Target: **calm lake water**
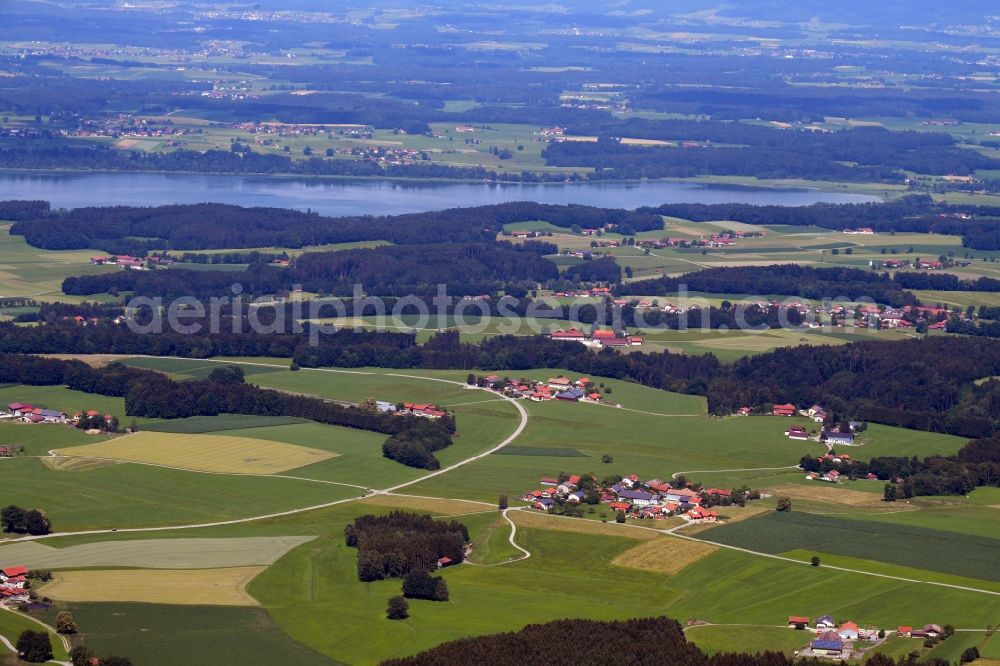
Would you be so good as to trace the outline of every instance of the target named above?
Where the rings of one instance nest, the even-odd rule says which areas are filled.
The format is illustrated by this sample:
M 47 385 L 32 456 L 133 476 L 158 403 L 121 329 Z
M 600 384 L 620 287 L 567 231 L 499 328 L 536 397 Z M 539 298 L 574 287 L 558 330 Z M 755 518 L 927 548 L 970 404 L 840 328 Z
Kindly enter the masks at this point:
M 242 205 L 311 209 L 326 215 L 395 214 L 474 206 L 521 200 L 558 204 L 576 203 L 611 208 L 631 208 L 681 202 L 766 204 L 796 206 L 820 202 L 849 203 L 878 200 L 870 196 L 799 189 L 773 189 L 663 182 L 620 183 L 595 183 L 559 185 L 400 182 L 369 180 L 293 179 L 221 175 L 157 174 L 135 173 L 85 174 L 7 174 L 0 174 L 0 199 L 38 199 L 50 201 L 54 207 L 66 207 L 214 202 Z

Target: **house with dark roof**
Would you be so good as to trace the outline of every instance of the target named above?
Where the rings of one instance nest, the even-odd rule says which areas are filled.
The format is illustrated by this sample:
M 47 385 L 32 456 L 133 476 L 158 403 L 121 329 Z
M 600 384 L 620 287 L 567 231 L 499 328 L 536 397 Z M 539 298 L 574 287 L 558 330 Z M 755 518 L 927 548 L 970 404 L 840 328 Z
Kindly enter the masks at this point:
M 821 441 L 824 441 L 830 444 L 853 445 L 855 441 L 855 435 L 850 432 L 842 432 L 831 430 L 823 430 L 821 434 Z

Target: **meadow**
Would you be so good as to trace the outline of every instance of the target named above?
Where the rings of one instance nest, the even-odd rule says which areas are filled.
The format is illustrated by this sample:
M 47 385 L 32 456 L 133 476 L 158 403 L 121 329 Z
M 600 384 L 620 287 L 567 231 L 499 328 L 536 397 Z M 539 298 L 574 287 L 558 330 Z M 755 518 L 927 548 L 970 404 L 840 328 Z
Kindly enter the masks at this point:
M 87 645 L 100 654 L 127 654 L 134 663 L 153 666 L 183 663 L 237 663 L 252 666 L 271 666 L 278 663 L 292 663 L 304 666 L 330 666 L 330 660 L 290 638 L 277 627 L 267 612 L 258 608 L 211 606 L 178 606 L 163 604 L 129 603 L 70 603 L 58 605 L 71 611 Z M 54 612 L 49 620 L 54 621 Z
M 4 471 L 19 482 L 5 485 L 4 501 L 18 506 L 43 508 L 51 519 L 53 531 L 72 531 L 108 528 L 145 527 L 208 522 L 261 515 L 320 504 L 360 495 L 359 489 L 273 477 L 256 477 L 210 474 L 172 470 L 143 465 L 119 464 L 78 471 L 54 471 L 35 458 L 15 458 L 2 461 Z
M 123 428 L 131 423 L 132 417 L 126 417 L 124 399 L 77 391 L 61 386 L 35 386 L 17 385 L 0 388 L 0 404 L 5 405 L 16 402 L 62 411 L 71 416 L 80 411 L 94 410 L 117 417 Z M 154 419 L 135 419 L 141 425 L 149 424 L 159 421 Z
M 700 534 L 700 538 L 716 543 L 776 554 L 803 549 L 871 560 L 990 581 L 1000 581 L 1000 539 L 940 531 L 917 527 L 840 518 L 793 511 L 789 513 L 772 512 L 748 521 L 719 526 Z
M 85 250 L 51 251 L 29 246 L 22 236 L 9 236 L 10 224 L 0 224 L 0 297 L 31 297 L 43 300 L 60 300 L 64 302 L 80 302 L 80 297 L 65 296 L 60 289 L 65 277 L 96 274 L 119 270 L 113 266 L 91 264 L 89 258 L 104 254 L 99 250 Z
M 31 619 L 13 611 L 0 610 L 0 635 L 8 639 L 14 645 L 19 635 L 25 630 L 42 631 L 46 629 Z M 68 654 L 60 637 L 53 632 L 49 631 L 50 644 L 52 645 L 54 658 L 58 660 L 68 660 Z M 0 656 L 10 652 L 0 643 Z

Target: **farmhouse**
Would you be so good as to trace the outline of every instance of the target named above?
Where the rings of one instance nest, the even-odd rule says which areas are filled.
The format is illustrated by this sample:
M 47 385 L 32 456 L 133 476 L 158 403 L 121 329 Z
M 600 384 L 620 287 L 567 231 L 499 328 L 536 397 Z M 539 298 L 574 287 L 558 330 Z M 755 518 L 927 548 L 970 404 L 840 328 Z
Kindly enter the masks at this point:
M 835 483 L 839 483 L 840 472 L 836 470 L 831 470 L 825 474 L 820 478 L 824 481 Z
M 911 626 L 906 626 L 900 625 L 897 629 L 897 637 L 910 637 L 913 630 Z
M 699 506 L 696 506 L 686 513 L 685 518 L 690 522 L 716 522 L 718 518 L 718 514 L 717 512 L 705 509 Z
M 838 636 L 845 641 L 857 640 L 859 637 L 859 628 L 857 624 L 851 621 L 847 621 L 840 625 L 837 631 Z
M 791 627 L 799 624 L 808 625 L 810 621 L 809 617 L 795 616 L 789 616 L 788 623 Z
M 776 416 L 791 416 L 795 415 L 796 411 L 796 407 L 791 404 L 775 404 L 773 407 L 772 414 Z
M 823 615 L 816 619 L 816 625 L 815 625 L 818 630 L 823 629 L 831 629 L 836 626 L 836 623 L 831 615 Z

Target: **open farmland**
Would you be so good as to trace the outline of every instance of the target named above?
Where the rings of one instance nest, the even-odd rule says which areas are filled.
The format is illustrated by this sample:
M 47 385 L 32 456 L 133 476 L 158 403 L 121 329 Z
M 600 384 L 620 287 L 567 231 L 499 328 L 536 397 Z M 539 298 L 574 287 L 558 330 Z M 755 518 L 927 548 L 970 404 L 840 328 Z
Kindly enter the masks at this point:
M 787 655 L 792 655 L 803 648 L 813 636 L 803 632 L 790 631 L 787 626 L 757 626 L 749 627 L 731 626 L 695 625 L 686 629 L 685 634 L 688 640 L 694 643 L 703 651 L 710 655 L 722 652 L 732 652 L 734 645 L 741 645 L 745 651 L 752 653 L 768 650 L 781 652 Z
M 716 551 L 717 547 L 707 544 L 668 537 L 647 541 L 620 554 L 612 560 L 613 564 L 621 567 L 672 575 L 677 574 L 687 567 Z
M 23 236 L 13 236 L 8 234 L 10 225 L 0 223 L 0 297 L 31 297 L 48 300 L 79 301 L 79 297 L 68 297 L 62 294 L 61 285 L 64 277 L 104 273 L 118 269 L 112 266 L 97 266 L 90 263 L 90 258 L 101 252 L 97 250 L 83 250 L 51 251 L 29 246 Z
M 257 602 L 245 592 L 247 584 L 265 569 L 262 565 L 231 568 L 183 570 L 96 570 L 56 572 L 52 581 L 42 586 L 39 592 L 58 601 L 69 602 L 135 602 L 165 604 L 239 606 L 255 606 Z
M 147 464 L 195 471 L 237 474 L 275 474 L 333 458 L 336 454 L 318 449 L 235 436 L 140 432 L 96 444 L 57 450 L 56 454 L 61 456 L 106 459 Z
M 232 415 L 200 416 L 169 420 L 145 426 L 143 431 L 195 434 L 199 434 L 227 430 L 232 431 L 297 424 L 310 423 L 306 420 L 293 417 L 245 415 L 236 414 Z
M 82 471 L 54 471 L 32 458 L 14 458 L 0 462 L 5 473 L 19 479 L 18 484 L 5 487 L 4 501 L 21 506 L 44 507 L 52 523 L 54 531 L 72 531 L 105 528 L 148 527 L 209 522 L 268 514 L 308 506 L 313 506 L 360 495 L 359 489 L 321 483 L 313 483 L 281 478 L 209 474 L 167 469 L 145 465 L 114 465 Z
M 772 512 L 760 517 L 734 524 L 720 526 L 701 534 L 700 538 L 713 542 L 774 554 L 800 549 L 807 549 L 879 561 L 991 581 L 1000 581 L 1000 539 L 974 536 L 907 526 L 884 524 L 797 512 L 786 513 Z M 959 551 L 962 557 L 954 556 Z
M 135 664 L 153 665 L 209 663 L 214 664 L 237 663 L 248 666 L 272 666 L 279 663 L 291 663 L 304 666 L 329 666 L 329 660 L 286 635 L 266 612 L 259 608 L 232 606 L 187 606 L 141 603 L 71 603 L 60 605 L 71 611 L 81 630 L 86 644 L 102 654 L 128 654 Z
M 132 567 L 150 569 L 181 569 L 238 567 L 272 564 L 290 550 L 313 539 L 307 536 L 270 537 L 263 536 L 234 538 L 178 538 L 93 542 L 55 548 L 42 541 L 29 541 L 0 545 L 0 561 L 20 563 L 33 569 L 100 567 Z

